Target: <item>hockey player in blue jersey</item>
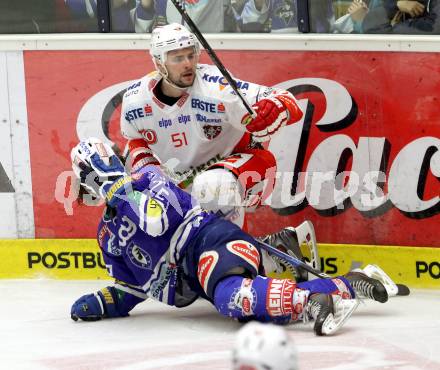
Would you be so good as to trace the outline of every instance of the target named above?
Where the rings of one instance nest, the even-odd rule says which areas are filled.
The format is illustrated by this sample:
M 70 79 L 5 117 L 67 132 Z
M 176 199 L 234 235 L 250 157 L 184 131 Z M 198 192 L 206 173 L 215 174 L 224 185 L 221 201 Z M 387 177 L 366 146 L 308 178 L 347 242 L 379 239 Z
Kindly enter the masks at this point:
M 319 279 L 298 283 L 289 279 L 276 279 L 265 276 L 258 242 L 234 224 L 202 209 L 190 195 L 178 187 L 155 166 L 146 166 L 129 176 L 118 158 L 109 146 L 96 139 L 89 139 L 81 142 L 72 150 L 71 154 L 74 171 L 86 191 L 96 197 L 106 199 L 106 208 L 98 228 L 97 238 L 109 273 L 115 280 L 115 284 L 102 289 L 96 293 L 82 296 L 72 305 L 71 316 L 73 320 L 95 321 L 102 318 L 125 317 L 138 304 L 149 298 L 177 307 L 187 306 L 199 297 L 209 300 L 221 314 L 243 321 L 256 320 L 264 322 L 287 323 L 302 320 L 314 320 L 314 330 L 317 335 L 329 335 L 339 329 L 357 306 L 356 294 L 350 282 L 369 291 L 376 301 L 386 301 L 388 296 L 382 284 L 361 274 L 350 274 L 331 279 Z

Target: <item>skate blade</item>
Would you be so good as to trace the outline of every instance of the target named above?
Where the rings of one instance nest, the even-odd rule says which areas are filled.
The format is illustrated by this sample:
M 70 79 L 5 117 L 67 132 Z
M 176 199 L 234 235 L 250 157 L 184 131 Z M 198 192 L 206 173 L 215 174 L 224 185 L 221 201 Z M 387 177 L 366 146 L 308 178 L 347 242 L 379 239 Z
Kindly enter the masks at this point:
M 298 226 L 294 228 L 298 239 L 298 243 L 300 247 L 305 244 L 307 246 L 310 257 L 308 256 L 311 262 L 305 262 L 316 270 L 321 271 L 320 260 L 317 248 L 317 245 L 315 233 L 313 225 L 310 221 L 305 221 Z
M 358 306 L 359 305 L 359 301 L 355 299 L 343 299 L 338 296 L 333 296 L 335 314 L 330 314 L 323 323 L 322 332 L 325 335 L 329 335 L 333 334 L 342 327 L 347 320 Z
M 389 297 L 397 296 L 398 292 L 398 287 L 390 277 L 378 266 L 377 265 L 369 264 L 364 268 L 362 269 L 365 274 L 370 277 L 380 281 L 384 286 L 387 292 Z

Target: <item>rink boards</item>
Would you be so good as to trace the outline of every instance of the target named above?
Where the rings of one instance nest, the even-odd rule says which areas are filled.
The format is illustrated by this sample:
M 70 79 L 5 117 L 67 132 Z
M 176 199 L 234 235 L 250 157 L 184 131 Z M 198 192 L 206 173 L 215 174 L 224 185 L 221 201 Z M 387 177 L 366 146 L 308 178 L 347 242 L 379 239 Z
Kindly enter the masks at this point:
M 44 239 L 37 240 L 0 240 L 0 279 L 109 279 L 103 259 L 95 240 L 91 239 L 66 239 L 62 240 Z M 434 248 L 402 247 L 355 245 L 342 245 L 320 244 L 319 248 L 322 270 L 331 275 L 343 274 L 356 267 L 362 267 L 368 264 L 376 264 L 389 274 L 394 281 L 416 288 L 427 288 L 440 289 L 440 261 L 438 257 L 438 249 Z
M 277 36 L 269 43 L 261 35 L 234 36 L 223 35 L 212 42 L 222 60 L 239 80 L 245 94 L 247 81 L 290 90 L 306 113 L 301 121 L 287 127 L 267 145 L 277 158 L 277 169 L 272 196 L 265 200 L 266 206 L 248 215 L 248 229 L 254 235 L 263 235 L 309 219 L 314 225 L 326 273 L 344 273 L 354 264 L 376 262 L 398 280 L 413 286 L 438 287 L 440 276 L 440 242 L 438 229 L 440 206 L 440 120 L 438 104 L 440 100 L 440 76 L 432 67 L 440 65 L 439 42 L 426 37 L 414 39 L 372 37 L 350 38 L 316 36 Z M 100 35 L 103 41 L 85 42 L 78 36 L 71 36 L 68 43 L 64 36 L 38 36 L 31 42 L 25 39 L 8 44 L 3 37 L 0 49 L 0 81 L 0 107 L 0 238 L 9 239 L 1 242 L 1 277 L 106 278 L 105 267 L 90 238 L 94 238 L 102 207 L 79 207 L 70 188 L 71 175 L 70 150 L 80 138 L 91 136 L 99 137 L 123 150 L 125 143 L 119 131 L 120 97 L 131 83 L 154 68 L 145 50 L 147 35 L 125 35 L 120 38 Z M 223 90 L 225 83 L 222 76 L 204 76 L 206 80 Z M 203 53 L 202 63 L 211 63 Z

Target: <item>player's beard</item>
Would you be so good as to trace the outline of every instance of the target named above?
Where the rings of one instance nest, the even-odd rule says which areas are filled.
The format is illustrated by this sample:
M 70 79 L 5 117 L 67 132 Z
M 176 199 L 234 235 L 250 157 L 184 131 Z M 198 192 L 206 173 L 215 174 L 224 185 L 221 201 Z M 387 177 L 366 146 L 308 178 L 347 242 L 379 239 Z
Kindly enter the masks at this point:
M 192 86 L 194 82 L 195 78 L 195 72 L 191 70 L 187 71 L 186 71 L 181 74 L 178 79 L 174 78 L 170 78 L 171 82 L 172 82 L 177 86 L 181 88 L 187 88 Z M 184 75 L 190 73 L 192 73 L 191 78 L 189 82 L 185 82 L 184 79 Z M 185 80 L 188 80 L 188 78 L 185 78 Z

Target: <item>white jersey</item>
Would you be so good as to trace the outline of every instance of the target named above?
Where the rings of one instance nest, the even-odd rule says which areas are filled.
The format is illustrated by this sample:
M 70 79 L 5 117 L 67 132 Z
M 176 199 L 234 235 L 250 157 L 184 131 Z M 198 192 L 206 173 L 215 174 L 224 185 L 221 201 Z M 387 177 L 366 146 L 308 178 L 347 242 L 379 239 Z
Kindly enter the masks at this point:
M 191 177 L 204 170 L 208 166 L 231 154 L 234 148 L 243 137 L 245 130 L 241 123 L 242 117 L 248 112 L 241 101 L 215 66 L 198 64 L 195 82 L 173 106 L 165 105 L 155 97 L 152 90 L 162 77 L 156 72 L 151 73 L 133 84 L 128 88 L 123 98 L 121 118 L 121 128 L 123 136 L 129 139 L 143 138 L 157 160 L 171 172 L 184 177 Z M 237 84 L 243 94 L 251 104 L 278 91 L 274 89 L 244 81 L 237 80 Z

